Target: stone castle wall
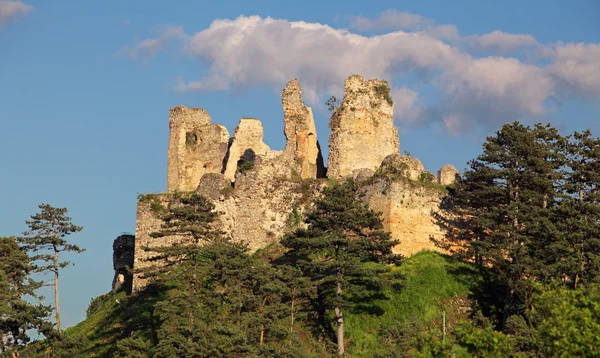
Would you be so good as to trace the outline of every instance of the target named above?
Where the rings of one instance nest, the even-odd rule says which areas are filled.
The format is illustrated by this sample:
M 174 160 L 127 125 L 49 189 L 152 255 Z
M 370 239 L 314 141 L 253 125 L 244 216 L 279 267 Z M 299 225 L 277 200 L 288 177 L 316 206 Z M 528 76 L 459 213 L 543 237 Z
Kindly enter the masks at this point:
M 405 255 L 410 255 L 423 249 L 436 249 L 428 237 L 442 235 L 431 214 L 436 212 L 443 195 L 441 187 L 452 183 L 457 172 L 455 168 L 447 165 L 440 169 L 437 177 L 425 171 L 419 159 L 400 155 L 398 133 L 392 119 L 392 103 L 387 82 L 378 80 L 367 80 L 355 74 L 346 80 L 344 100 L 330 119 L 329 168 L 324 168 L 312 112 L 303 102 L 301 86 L 297 80 L 290 81 L 281 94 L 286 145 L 283 151 L 272 151 L 263 141 L 263 125 L 258 119 L 242 118 L 231 139 L 224 126 L 212 123 L 206 110 L 181 106 L 171 109 L 169 123 L 170 133 L 167 180 L 167 193 L 147 196 L 138 203 L 134 263 L 136 269 L 148 267 L 150 253 L 143 249 L 147 246 L 166 245 L 182 240 L 181 237 L 152 238 L 150 234 L 160 229 L 161 223 L 156 214 L 156 210 L 166 206 L 175 191 L 196 191 L 212 200 L 217 210 L 221 212 L 219 227 L 235 240 L 246 242 L 252 251 L 266 246 L 299 226 L 301 214 L 308 209 L 327 181 L 321 178 L 341 179 L 351 177 L 364 182 L 365 199 L 374 210 L 381 212 L 386 229 L 401 242 L 394 250 Z M 145 285 L 145 279 L 136 273 L 133 280 L 133 292 L 137 291 Z

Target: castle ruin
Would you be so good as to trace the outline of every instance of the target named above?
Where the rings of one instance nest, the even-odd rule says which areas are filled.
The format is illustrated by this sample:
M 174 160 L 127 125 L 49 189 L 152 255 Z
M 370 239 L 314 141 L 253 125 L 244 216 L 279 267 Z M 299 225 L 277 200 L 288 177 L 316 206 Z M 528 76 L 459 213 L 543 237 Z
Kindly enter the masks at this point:
M 433 218 L 444 195 L 443 186 L 451 184 L 458 172 L 450 165 L 445 165 L 436 176 L 426 171 L 418 159 L 400 155 L 398 131 L 393 122 L 393 103 L 387 82 L 378 80 L 365 80 L 362 76 L 354 75 L 346 79 L 344 97 L 339 107 L 331 116 L 328 167 L 324 167 L 312 111 L 303 101 L 301 84 L 296 80 L 289 81 L 282 93 L 285 145 L 282 151 L 271 150 L 263 141 L 263 125 L 257 118 L 242 118 L 231 139 L 226 128 L 219 124 L 212 124 L 210 116 L 204 109 L 180 106 L 170 109 L 169 122 L 170 134 L 168 152 L 167 193 L 143 195 L 138 202 L 134 255 L 134 268 L 143 268 L 149 255 L 142 247 L 168 245 L 182 238 L 175 237 L 151 238 L 150 234 L 160 229 L 161 221 L 156 214 L 156 208 L 167 205 L 173 192 L 196 191 L 208 197 L 222 214 L 219 218 L 220 228 L 235 240 L 247 242 L 251 249 L 255 250 L 276 241 L 299 225 L 299 218 L 309 207 L 324 185 L 331 179 L 340 180 L 350 177 L 362 182 L 363 199 L 375 210 L 381 212 L 385 227 L 400 243 L 394 251 L 408 256 L 424 249 L 435 249 L 429 237 L 442 235 Z M 138 274 L 133 275 L 133 292 L 144 286 L 146 280 Z

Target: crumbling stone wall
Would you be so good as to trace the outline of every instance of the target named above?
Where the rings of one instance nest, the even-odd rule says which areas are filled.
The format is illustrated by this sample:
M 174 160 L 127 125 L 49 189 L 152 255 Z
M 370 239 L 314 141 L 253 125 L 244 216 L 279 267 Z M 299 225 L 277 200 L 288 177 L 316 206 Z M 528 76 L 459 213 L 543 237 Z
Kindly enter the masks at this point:
M 112 290 L 117 291 L 127 279 L 131 279 L 131 274 L 134 262 L 135 235 L 123 234 L 116 238 L 113 243 L 113 267 L 115 274 L 112 283 Z
M 441 187 L 439 188 L 402 178 L 398 180 L 391 180 L 386 177 L 380 177 L 363 188 L 365 195 L 365 200 L 373 210 L 381 212 L 385 230 L 389 231 L 393 239 L 400 240 L 400 244 L 393 248 L 394 252 L 407 256 L 410 256 L 422 250 L 439 250 L 429 238 L 433 237 L 439 239 L 443 236 L 442 229 L 435 223 L 434 214 L 439 212 L 439 205 L 445 194 Z
M 167 180 L 167 191 L 191 191 L 195 190 L 201 177 L 206 173 L 221 173 L 229 145 L 229 134 L 226 128 L 219 124 L 211 125 L 211 118 L 205 110 L 200 108 L 188 108 L 184 106 L 171 108 L 169 117 L 170 139 L 169 137 Z
M 459 172 L 453 165 L 447 164 L 446 163 L 438 172 L 438 177 L 437 175 L 438 183 L 441 185 L 449 185 L 454 183 Z
M 224 126 L 211 124 L 211 119 L 206 110 L 181 106 L 171 109 L 167 193 L 146 195 L 138 202 L 134 262 L 136 272 L 153 264 L 147 260 L 153 255 L 143 247 L 170 245 L 185 238 L 178 237 L 151 238 L 151 233 L 160 230 L 162 224 L 156 212 L 166 208 L 174 191 L 196 191 L 213 201 L 217 211 L 223 213 L 219 217 L 219 227 L 235 240 L 246 242 L 252 251 L 266 246 L 301 225 L 301 214 L 308 210 L 327 181 L 314 178 L 324 177 L 325 172 L 316 133 L 312 110 L 303 103 L 301 87 L 297 80 L 291 80 L 282 92 L 286 145 L 283 151 L 272 151 L 263 141 L 263 126 L 258 119 L 242 118 L 231 139 Z M 444 186 L 453 182 L 456 169 L 448 164 L 439 170 L 437 177 L 426 171 L 419 159 L 400 155 L 398 133 L 392 118 L 392 102 L 386 81 L 366 80 L 357 74 L 346 80 L 344 100 L 330 119 L 331 135 L 329 145 L 330 153 L 327 177 L 335 179 L 352 177 L 362 183 L 365 199 L 373 209 L 382 213 L 385 229 L 402 242 L 394 250 L 405 255 L 410 255 L 424 249 L 436 249 L 429 236 L 437 238 L 442 234 L 433 217 L 444 195 Z M 146 283 L 146 278 L 135 272 L 133 279 L 133 291 L 139 291 Z
M 253 169 L 237 174 L 235 189 L 230 186 L 230 182 L 224 178 L 222 174 L 208 173 L 203 176 L 197 191 L 210 198 L 215 206 L 215 210 L 221 212 L 218 227 L 235 241 L 248 243 L 249 248 L 253 251 L 281 239 L 282 236 L 298 227 L 301 215 L 305 212 L 321 189 L 323 181 L 308 181 L 268 178 L 261 176 L 259 172 Z M 144 247 L 158 247 L 171 245 L 182 240 L 181 236 L 172 236 L 156 238 L 151 237 L 151 233 L 159 231 L 162 223 L 158 214 L 162 208 L 166 208 L 173 194 L 149 194 L 138 202 L 137 215 L 135 257 L 134 264 L 136 269 L 133 280 L 133 291 L 137 292 L 147 284 L 147 279 L 139 272 L 156 263 L 147 261 L 154 255 L 151 251 L 144 250 Z
M 147 279 L 140 272 L 147 269 L 153 265 L 148 259 L 152 257 L 153 253 L 143 249 L 149 247 L 157 247 L 170 245 L 180 239 L 176 237 L 170 237 L 152 238 L 151 233 L 159 231 L 161 228 L 162 222 L 156 212 L 162 208 L 166 208 L 172 194 L 163 193 L 165 194 L 148 194 L 142 197 L 138 202 L 136 216 L 136 231 L 135 235 L 136 239 L 134 254 L 134 270 L 132 288 L 132 292 L 137 292 L 146 285 Z
M 345 91 L 343 100 L 339 107 L 333 114 L 330 120 L 331 135 L 329 141 L 329 153 L 327 173 L 327 177 L 338 179 L 352 174 L 354 170 L 365 168 L 375 170 L 379 167 L 385 157 L 399 151 L 399 141 L 397 128 L 393 125 L 393 105 L 387 82 L 375 79 L 367 81 L 361 76 L 354 75 L 345 80 Z
M 242 118 L 240 122 L 235 130 L 231 145 L 229 149 L 225 172 L 224 173 L 225 178 L 231 181 L 235 181 L 235 174 L 237 170 L 239 161 L 246 162 L 254 162 L 256 156 L 265 156 L 271 149 L 262 141 L 264 136 L 262 123 L 258 119 L 250 118 Z

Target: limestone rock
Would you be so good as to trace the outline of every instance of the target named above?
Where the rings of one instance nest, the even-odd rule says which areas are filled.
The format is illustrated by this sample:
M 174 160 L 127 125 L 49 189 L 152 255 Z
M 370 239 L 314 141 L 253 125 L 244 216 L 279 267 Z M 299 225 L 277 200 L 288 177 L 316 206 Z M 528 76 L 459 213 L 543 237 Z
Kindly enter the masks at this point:
M 196 192 L 212 200 L 218 199 L 224 192 L 232 190 L 231 182 L 225 178 L 223 174 L 217 173 L 205 173 L 202 177 L 196 190 Z
M 390 154 L 398 152 L 399 148 L 398 130 L 393 123 L 393 106 L 387 83 L 376 79 L 366 81 L 362 76 L 354 75 L 345 80 L 345 92 L 343 100 L 340 106 L 332 116 L 330 122 L 331 133 L 329 142 L 328 177 L 338 179 L 350 174 L 357 169 L 365 168 L 375 170 L 380 166 L 384 158 Z
M 188 108 L 184 106 L 171 108 L 169 124 L 170 132 L 168 158 L 167 191 L 191 191 L 195 190 L 201 177 L 206 173 L 222 173 L 224 161 L 229 145 L 229 133 L 225 127 L 218 124 L 212 126 L 210 117 L 204 109 L 196 108 Z
M 440 210 L 439 206 L 445 194 L 441 191 L 432 187 L 416 185 L 401 180 L 393 181 L 385 177 L 380 177 L 361 190 L 364 194 L 363 200 L 368 203 L 370 208 L 381 213 L 385 231 L 390 231 L 392 239 L 396 239 L 401 242 L 393 248 L 393 252 L 409 256 L 424 250 L 432 250 L 441 251 L 437 248 L 431 238 L 438 240 L 444 236 L 444 232 L 436 221 L 435 216 Z
M 454 183 L 459 172 L 453 165 L 447 164 L 446 163 L 438 172 L 438 177 L 437 175 L 438 182 L 439 184 L 444 185 L 449 185 Z
M 312 109 L 304 104 L 302 97 L 302 89 L 298 81 L 295 79 L 288 83 L 282 93 L 282 103 L 284 114 L 284 132 L 286 139 L 286 146 L 284 150 L 284 157 L 293 159 L 292 165 L 301 178 L 316 178 L 318 170 L 317 163 L 319 155 L 319 149 L 317 144 L 316 129 L 313 116 Z
M 374 171 L 370 169 L 366 168 L 361 168 L 363 169 L 358 169 L 353 172 L 353 179 L 356 181 L 364 181 L 370 178 L 374 175 Z
M 135 235 L 123 234 L 116 238 L 113 243 L 113 268 L 115 272 L 112 284 L 113 291 L 118 290 L 127 279 L 131 279 L 131 274 L 134 262 Z
M 424 167 L 421 161 L 414 157 L 404 156 L 398 153 L 394 153 L 386 157 L 383 161 L 378 171 L 380 173 L 400 174 L 412 180 L 418 180 L 420 175 L 424 172 Z
M 240 122 L 235 130 L 233 139 L 229 149 L 228 158 L 224 174 L 226 179 L 233 181 L 235 180 L 235 174 L 240 160 L 245 161 L 254 161 L 255 157 L 264 155 L 271 150 L 263 141 L 264 132 L 262 124 L 258 119 L 250 118 L 242 118 Z

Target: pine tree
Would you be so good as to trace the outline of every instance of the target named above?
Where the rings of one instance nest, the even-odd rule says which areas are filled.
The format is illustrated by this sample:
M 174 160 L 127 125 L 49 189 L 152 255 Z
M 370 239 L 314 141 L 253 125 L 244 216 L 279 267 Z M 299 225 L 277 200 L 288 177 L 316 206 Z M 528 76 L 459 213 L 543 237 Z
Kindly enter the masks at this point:
M 317 290 L 318 300 L 321 305 L 320 318 L 324 323 L 326 310 L 333 310 L 337 329 L 338 355 L 343 355 L 345 351 L 344 343 L 344 319 L 343 312 L 348 309 L 358 309 L 363 308 L 377 298 L 383 298 L 381 274 L 386 271 L 387 267 L 376 263 L 398 262 L 400 257 L 392 253 L 392 247 L 399 243 L 390 239 L 390 234 L 382 230 L 383 226 L 380 217 L 357 198 L 357 184 L 351 179 L 341 184 L 324 189 L 322 197 L 315 202 L 314 209 L 307 214 L 305 221 L 308 229 L 301 229 L 283 239 L 281 244 L 288 249 L 287 255 L 290 262 L 294 262 L 315 285 Z
M 506 289 L 503 325 L 511 312 L 520 312 L 523 303 L 529 308 L 532 291 L 529 279 L 549 275 L 542 256 L 543 249 L 555 240 L 555 230 L 552 213 L 559 196 L 557 189 L 562 177 L 559 170 L 564 163 L 561 147 L 565 141 L 552 126 L 536 125 L 534 129 L 515 122 L 504 125 L 494 136 L 489 136 L 483 146 L 483 153 L 469 163 L 469 167 L 451 192 L 444 206 L 445 213 L 437 217 L 447 231 L 441 246 L 451 250 L 460 257 L 474 261 L 480 265 L 491 266 L 497 270 Z
M 0 335 L 3 339 L 0 343 L 0 352 L 15 352 L 21 347 L 29 342 L 30 338 L 28 334 L 32 329 L 40 331 L 46 320 L 51 308 L 39 304 L 35 305 L 26 300 L 26 296 L 33 298 L 38 298 L 35 293 L 36 289 L 40 287 L 40 283 L 35 281 L 30 278 L 33 269 L 31 260 L 19 246 L 14 237 L 0 237 Z
M 39 272 L 53 274 L 54 299 L 55 316 L 57 328 L 60 334 L 61 328 L 59 304 L 59 271 L 71 264 L 67 261 L 61 261 L 59 256 L 61 252 L 69 252 L 80 253 L 86 250 L 80 248 L 76 245 L 71 244 L 64 238 L 70 234 L 80 232 L 84 227 L 73 225 L 70 217 L 66 216 L 67 208 L 56 208 L 47 204 L 39 204 L 40 212 L 31 216 L 31 220 L 26 220 L 29 230 L 23 233 L 24 236 L 18 239 L 27 252 L 35 253 L 32 260 L 42 262 L 35 269 Z
M 192 357 L 203 351 L 201 335 L 208 329 L 200 318 L 203 300 L 202 288 L 200 284 L 202 280 L 203 262 L 207 260 L 203 246 L 222 239 L 222 233 L 214 227 L 214 221 L 218 215 L 212 203 L 204 197 L 195 193 L 186 194 L 176 193 L 161 218 L 163 222 L 161 229 L 150 236 L 157 238 L 168 237 L 177 237 L 177 242 L 171 246 L 149 247 L 144 249 L 153 253 L 150 260 L 157 263 L 143 273 L 149 276 L 154 275 L 160 285 L 169 291 L 167 301 L 157 303 L 157 312 L 162 322 L 159 331 L 159 344 L 157 348 L 157 356 L 171 356 Z
M 163 224 L 160 230 L 150 235 L 157 238 L 168 237 L 176 238 L 174 245 L 145 248 L 154 254 L 151 260 L 157 263 L 144 274 L 153 275 L 166 291 L 167 298 L 157 304 L 155 312 L 161 321 L 155 357 L 172 357 L 247 356 L 270 352 L 267 342 L 272 339 L 278 340 L 287 336 L 287 330 L 281 330 L 278 322 L 288 311 L 281 301 L 286 288 L 273 267 L 250 257 L 246 245 L 233 242 L 217 228 L 216 221 L 219 214 L 209 200 L 196 193 L 176 193 L 161 217 Z
M 575 132 L 572 137 L 567 148 L 568 161 L 565 173 L 566 178 L 563 187 L 563 196 L 556 210 L 556 221 L 558 228 L 557 234 L 558 238 L 554 244 L 548 248 L 549 267 L 553 267 L 557 274 L 567 278 L 569 283 L 576 289 L 580 282 L 588 283 L 600 280 L 600 139 L 592 137 L 591 132 L 588 130 L 581 133 Z

